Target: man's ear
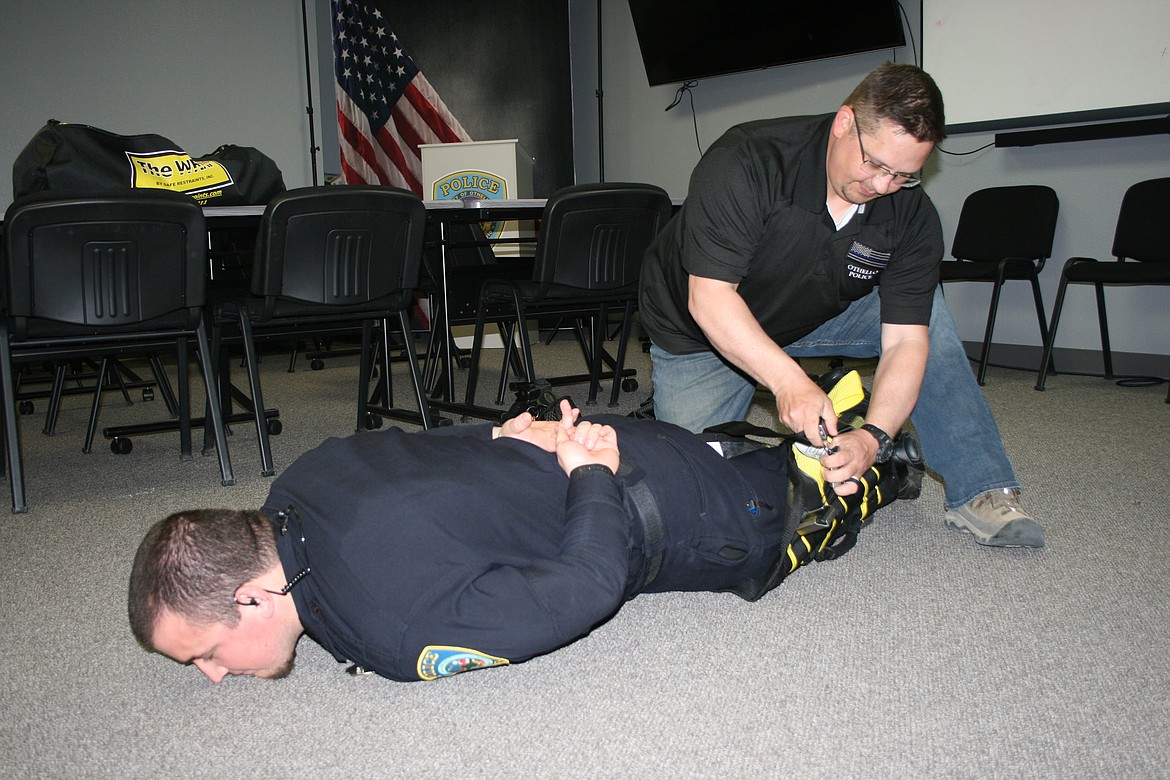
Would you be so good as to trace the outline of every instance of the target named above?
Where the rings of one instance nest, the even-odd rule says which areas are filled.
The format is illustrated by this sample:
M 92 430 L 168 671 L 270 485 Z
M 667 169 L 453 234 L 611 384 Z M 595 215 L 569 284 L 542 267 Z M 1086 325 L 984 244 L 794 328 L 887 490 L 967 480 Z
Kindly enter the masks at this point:
M 246 583 L 235 590 L 235 601 L 242 611 L 243 615 L 251 614 L 256 617 L 269 618 L 276 612 L 275 600 L 276 596 L 259 586 L 251 583 Z
M 831 126 L 831 132 L 837 138 L 842 138 L 853 129 L 855 121 L 855 116 L 851 107 L 842 105 L 838 110 Z

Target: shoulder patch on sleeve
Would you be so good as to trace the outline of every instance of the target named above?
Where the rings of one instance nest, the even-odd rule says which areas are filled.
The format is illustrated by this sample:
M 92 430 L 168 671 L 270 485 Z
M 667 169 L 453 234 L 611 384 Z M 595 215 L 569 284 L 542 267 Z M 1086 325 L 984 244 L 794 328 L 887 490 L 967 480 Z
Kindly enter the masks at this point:
M 422 680 L 432 680 L 478 669 L 506 665 L 510 663 L 507 659 L 486 654 L 467 648 L 452 646 L 428 645 L 421 652 L 415 669 Z

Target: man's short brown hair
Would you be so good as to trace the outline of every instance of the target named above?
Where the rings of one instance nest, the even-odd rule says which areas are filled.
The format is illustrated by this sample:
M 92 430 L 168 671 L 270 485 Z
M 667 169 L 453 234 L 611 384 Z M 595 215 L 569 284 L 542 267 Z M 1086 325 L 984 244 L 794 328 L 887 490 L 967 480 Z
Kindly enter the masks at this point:
M 928 73 L 914 65 L 886 62 L 875 69 L 858 85 L 843 103 L 853 109 L 860 131 L 873 132 L 882 120 L 887 120 L 904 130 L 918 140 L 937 144 L 945 138 L 945 117 L 942 93 Z
M 153 649 L 152 637 L 155 626 L 163 611 L 169 611 L 196 625 L 209 626 L 218 623 L 235 626 L 240 617 L 233 597 L 237 588 L 268 570 L 278 562 L 273 527 L 266 515 L 256 510 L 203 509 L 175 513 L 152 526 L 139 546 L 134 562 L 129 584 L 128 611 L 131 628 L 137 640 L 146 648 Z

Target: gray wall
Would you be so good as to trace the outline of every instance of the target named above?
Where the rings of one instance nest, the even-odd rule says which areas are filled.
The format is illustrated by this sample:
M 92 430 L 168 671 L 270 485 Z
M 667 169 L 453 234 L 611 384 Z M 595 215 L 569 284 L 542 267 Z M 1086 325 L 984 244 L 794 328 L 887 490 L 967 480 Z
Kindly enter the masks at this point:
M 1146 178 L 1170 176 L 1170 136 L 1163 136 L 986 150 L 964 158 L 936 154 L 929 168 L 925 186 L 941 213 L 948 246 L 965 196 L 978 188 L 1019 183 L 1042 183 L 1055 188 L 1062 203 L 1053 259 L 1041 275 L 1049 312 L 1064 259 L 1078 254 L 1108 258 L 1119 202 L 1128 185 Z M 676 86 L 648 87 L 626 0 L 603 0 L 605 171 L 606 180 L 644 180 L 659 184 L 675 196 L 685 196 L 690 172 L 699 156 L 689 100 L 668 112 L 663 110 L 674 98 Z M 888 51 L 702 80 L 693 91 L 701 146 L 705 149 L 726 127 L 748 119 L 832 111 L 869 69 L 892 57 Z M 1170 291 L 1163 288 L 1109 290 L 1111 336 L 1115 350 L 1170 356 Z M 596 118 L 596 0 L 580 0 L 575 7 L 573 60 L 576 70 L 578 180 L 598 178 Z M 997 343 L 1040 346 L 1034 312 L 1026 285 L 1015 283 L 1005 287 L 995 337 Z M 1057 341 L 1060 347 L 1099 349 L 1091 289 L 1071 290 Z M 965 340 L 981 341 L 990 297 L 989 284 L 955 284 L 945 289 Z M 993 134 L 965 134 L 950 137 L 942 147 L 955 153 L 973 150 L 993 141 Z M 918 3 L 905 1 L 915 38 L 920 38 Z M 1148 360 L 1148 372 L 1167 376 L 1167 359 Z M 894 51 L 897 61 L 914 62 L 909 47 Z
M 19 17 L 8 5 L 0 15 L 0 155 L 6 169 L 35 131 L 49 118 L 92 124 L 118 133 L 158 132 L 198 155 L 226 142 L 254 146 L 276 159 L 290 188 L 311 183 L 300 5 L 292 0 L 161 0 L 131 4 L 85 0 L 61 0 L 52 4 L 21 4 Z M 1170 137 L 1156 136 L 1014 149 L 989 149 L 967 157 L 936 155 L 925 184 L 940 211 L 949 242 L 964 197 L 973 190 L 992 185 L 1037 182 L 1054 186 L 1062 200 L 1054 259 L 1042 275 L 1049 308 L 1063 260 L 1072 255 L 1108 256 L 1118 204 L 1126 186 L 1140 179 L 1170 175 Z M 688 101 L 666 113 L 676 88 L 647 86 L 626 0 L 603 0 L 605 179 L 654 181 L 678 197 L 686 194 L 688 176 L 699 155 Z M 701 81 L 694 94 L 700 144 L 704 149 L 730 124 L 754 118 L 831 111 L 866 72 L 889 56 L 880 52 Z M 597 108 L 597 0 L 570 0 L 576 177 L 581 182 L 599 179 Z M 1114 347 L 1120 351 L 1170 356 L 1170 307 L 1165 288 L 1110 290 Z M 1004 295 L 996 340 L 1005 344 L 1039 345 L 1027 292 L 1011 284 Z M 1090 291 L 1075 290 L 1061 331 L 1059 346 L 1096 349 L 1097 338 Z M 951 285 L 947 293 L 965 338 L 980 340 L 989 294 L 984 285 Z M 943 147 L 959 153 L 992 141 L 989 133 L 954 136 Z M 0 208 L 11 202 L 11 176 L 0 176 Z M 317 104 L 318 122 L 333 122 L 333 106 Z M 1148 372 L 1167 375 L 1166 358 L 1151 360 Z M 918 27 L 917 3 L 906 2 L 916 36 Z M 895 52 L 899 61 L 913 61 L 909 48 Z

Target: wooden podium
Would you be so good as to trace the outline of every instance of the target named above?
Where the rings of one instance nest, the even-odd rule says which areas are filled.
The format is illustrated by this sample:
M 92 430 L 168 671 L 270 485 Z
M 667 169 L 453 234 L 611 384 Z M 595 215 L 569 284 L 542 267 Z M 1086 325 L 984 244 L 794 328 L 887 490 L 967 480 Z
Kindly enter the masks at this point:
M 424 200 L 470 200 L 481 201 L 526 199 L 532 197 L 532 178 L 533 160 L 516 139 L 421 145 Z M 516 243 L 519 238 L 531 239 L 534 234 L 531 221 L 496 221 L 482 224 L 485 236 L 493 242 L 493 251 L 500 258 L 533 255 L 532 243 Z
M 424 200 L 442 201 L 455 200 L 472 202 L 511 201 L 532 197 L 532 159 L 515 138 L 503 140 L 421 145 Z M 493 254 L 502 259 L 534 256 L 534 229 L 532 220 L 494 220 L 479 223 L 485 236 L 492 243 Z M 452 326 L 455 343 L 461 348 L 470 348 L 473 326 Z M 485 334 L 484 347 L 501 348 L 503 344 L 499 334 Z

